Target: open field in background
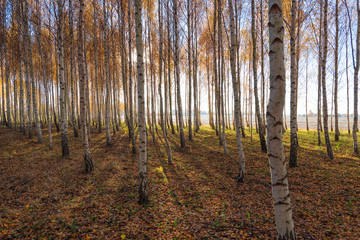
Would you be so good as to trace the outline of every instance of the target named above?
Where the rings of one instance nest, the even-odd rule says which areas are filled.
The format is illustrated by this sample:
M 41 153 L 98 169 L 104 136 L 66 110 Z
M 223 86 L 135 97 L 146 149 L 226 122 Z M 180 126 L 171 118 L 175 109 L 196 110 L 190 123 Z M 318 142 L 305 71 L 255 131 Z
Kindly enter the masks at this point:
M 124 127 L 122 131 L 113 136 L 113 147 L 106 147 L 105 132 L 99 134 L 94 128 L 91 137 L 91 149 L 96 171 L 87 175 L 83 173 L 82 145 L 80 137 L 75 139 L 69 130 L 70 158 L 61 158 L 60 133 L 54 133 L 54 150 L 50 151 L 47 147 L 47 130 L 43 128 L 44 144 L 36 144 L 36 137 L 30 140 L 19 133 L 0 127 L 0 239 L 208 239 L 222 239 L 226 238 L 247 239 L 275 239 L 276 233 L 272 205 L 270 175 L 267 156 L 260 151 L 259 139 L 254 130 L 252 143 L 247 129 L 247 137 L 243 139 L 247 170 L 245 184 L 239 185 L 235 183 L 238 166 L 235 132 L 231 130 L 226 131 L 229 156 L 225 156 L 213 130 L 203 125 L 199 132 L 184 150 L 180 148 L 178 135 L 169 134 L 174 157 L 174 165 L 168 165 L 165 148 L 160 141 L 153 142 L 150 134 L 148 138 L 148 159 L 150 204 L 144 208 L 137 204 L 138 161 L 137 156 L 131 154 L 130 141 Z M 297 233 L 300 239 L 360 239 L 360 158 L 352 153 L 352 137 L 343 131 L 339 142 L 335 143 L 333 133 L 330 133 L 335 156 L 335 161 L 327 160 L 325 146 L 317 146 L 316 131 L 299 131 L 299 167 L 288 170 L 292 205 Z M 286 156 L 289 156 L 289 130 L 284 136 Z
M 347 117 L 339 117 L 339 129 L 345 131 L 347 131 L 348 127 Z M 310 117 L 308 118 L 309 124 L 309 129 L 314 130 L 318 129 L 317 128 L 317 117 Z M 298 116 L 297 122 L 298 124 L 299 129 L 306 129 L 306 118 L 303 116 Z M 201 115 L 201 120 L 203 124 L 209 124 L 209 116 L 204 114 L 205 115 Z M 351 115 L 349 119 L 350 125 L 350 130 L 352 129 L 353 125 L 353 118 Z M 286 116 L 286 122 L 288 127 L 290 127 L 290 116 Z M 331 118 L 329 115 L 329 120 L 328 122 L 329 126 L 329 130 L 331 130 Z M 255 125 L 255 117 L 254 115 L 252 119 L 253 121 L 253 128 Z M 333 118 L 333 128 L 335 128 L 334 122 L 335 122 L 334 116 Z M 359 123 L 359 128 L 360 126 L 360 121 Z M 246 120 L 243 117 L 244 121 Z M 250 121 L 249 119 L 249 123 L 250 125 Z M 175 120 L 175 115 L 174 118 Z

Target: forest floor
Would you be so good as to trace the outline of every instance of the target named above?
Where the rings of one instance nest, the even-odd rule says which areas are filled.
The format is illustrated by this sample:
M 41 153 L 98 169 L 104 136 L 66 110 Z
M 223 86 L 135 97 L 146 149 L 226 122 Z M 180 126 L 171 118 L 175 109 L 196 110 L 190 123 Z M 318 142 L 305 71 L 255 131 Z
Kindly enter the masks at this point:
M 276 234 L 271 193 L 270 175 L 267 156 L 260 151 L 259 139 L 254 130 L 252 142 L 248 130 L 247 136 L 243 141 L 246 159 L 246 180 L 241 186 L 236 184 L 238 165 L 235 132 L 229 129 L 226 133 L 229 156 L 225 155 L 213 130 L 209 127 L 203 126 L 192 142 L 187 141 L 186 149 L 180 149 L 178 135 L 169 134 L 175 163 L 168 165 L 165 148 L 160 141 L 153 143 L 151 133 L 148 138 L 148 162 L 150 203 L 145 207 L 138 205 L 138 162 L 137 155 L 132 155 L 130 142 L 124 130 L 113 135 L 113 146 L 106 147 L 105 133 L 98 133 L 94 128 L 91 137 L 91 146 L 92 156 L 95 163 L 95 171 L 90 174 L 84 174 L 81 138 L 74 139 L 71 129 L 69 134 L 70 157 L 65 158 L 61 157 L 60 134 L 56 132 L 53 137 L 54 150 L 49 151 L 47 145 L 47 129 L 43 130 L 45 144 L 38 144 L 36 138 L 29 139 L 20 133 L 0 127 L 0 239 L 208 239 L 276 239 Z M 314 131 L 299 131 L 298 167 L 289 169 L 289 180 L 294 219 L 297 233 L 300 239 L 360 239 L 360 158 L 352 153 L 352 136 L 343 132 L 338 143 L 332 142 L 336 160 L 331 161 L 326 156 L 326 146 L 317 147 L 317 137 Z M 284 135 L 286 156 L 289 156 L 289 131 Z

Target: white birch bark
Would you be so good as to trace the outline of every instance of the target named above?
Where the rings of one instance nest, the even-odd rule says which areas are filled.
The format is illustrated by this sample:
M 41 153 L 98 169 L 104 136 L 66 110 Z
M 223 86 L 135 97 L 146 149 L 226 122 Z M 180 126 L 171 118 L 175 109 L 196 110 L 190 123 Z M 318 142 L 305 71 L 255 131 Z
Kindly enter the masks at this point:
M 138 98 L 138 110 L 139 132 L 139 204 L 147 204 L 149 200 L 148 201 L 147 182 L 147 140 L 146 133 L 145 110 L 144 82 L 144 71 L 143 48 L 143 38 L 142 13 L 142 0 L 135 0 L 135 14 L 136 36 L 137 64 Z
M 108 145 L 112 145 L 110 129 L 110 94 L 111 96 L 110 86 L 109 59 L 108 38 L 108 26 L 107 22 L 108 20 L 107 15 L 106 4 L 106 0 L 103 0 L 103 4 L 104 28 L 104 51 L 105 59 L 104 57 L 105 67 L 105 83 L 106 89 L 105 87 L 106 92 L 105 99 L 105 122 L 106 140 L 106 144 Z
M 177 0 L 173 0 L 173 10 L 174 18 L 175 38 L 175 61 L 174 59 L 175 67 L 176 85 L 178 113 L 178 117 L 180 134 L 180 143 L 182 148 L 184 148 L 186 144 L 185 139 L 183 127 L 183 116 L 182 103 L 180 89 L 180 69 L 179 65 L 180 57 L 179 40 L 178 19 L 178 11 Z
M 78 39 L 79 43 L 78 45 L 79 49 L 78 50 L 78 66 L 80 85 L 80 110 L 81 132 L 83 145 L 84 157 L 85 168 L 85 172 L 90 172 L 94 170 L 94 167 L 91 155 L 88 138 L 88 130 L 86 118 L 87 100 L 86 102 L 85 83 L 85 69 L 84 71 L 85 66 L 84 62 L 85 52 L 83 41 L 84 41 L 83 31 L 84 21 L 84 0 L 79 0 L 80 5 L 79 16 L 79 35 Z
M 231 71 L 233 87 L 234 102 L 235 114 L 235 124 L 237 144 L 239 159 L 239 173 L 237 178 L 237 182 L 241 184 L 244 180 L 245 172 L 245 161 L 244 152 L 242 144 L 241 126 L 240 121 L 240 111 L 238 85 L 236 70 L 236 59 L 235 61 L 236 53 L 236 48 L 237 44 L 236 39 L 234 28 L 234 13 L 232 0 L 228 0 L 230 16 L 230 28 L 231 40 L 230 57 Z
M 328 157 L 331 159 L 335 159 L 334 158 L 330 141 L 328 129 L 328 112 L 327 103 L 326 82 L 326 71 L 327 55 L 328 35 L 327 22 L 328 4 L 328 0 L 325 0 L 324 3 L 324 25 L 323 23 L 324 31 L 323 51 L 322 64 L 322 80 L 323 112 L 323 118 L 324 124 L 323 122 L 324 129 L 325 139 L 327 150 Z
M 282 4 L 282 0 L 270 0 L 268 8 L 269 20 L 269 50 L 270 72 L 270 93 L 266 116 L 267 116 L 267 134 L 269 163 L 271 172 L 272 192 L 274 204 L 274 208 L 277 231 L 277 239 L 296 239 L 295 227 L 292 217 L 292 211 L 288 183 L 288 178 L 284 151 L 282 131 L 283 121 L 283 113 L 285 98 L 285 77 L 284 54 L 284 33 Z
M 297 88 L 296 65 L 296 54 L 295 49 L 296 45 L 295 38 L 296 23 L 297 15 L 297 0 L 292 0 L 291 13 L 290 39 L 291 69 L 290 73 L 291 83 L 290 110 L 290 140 L 291 138 L 290 150 L 289 167 L 297 167 L 297 93 Z
M 259 129 L 259 132 L 258 130 L 261 146 L 262 153 L 267 151 L 266 141 L 264 135 L 260 111 L 258 94 L 257 81 L 257 52 L 256 43 L 255 22 L 255 11 L 254 0 L 252 0 L 251 4 L 252 14 L 252 33 L 253 53 L 253 72 L 254 90 L 255 110 L 256 115 L 257 119 L 257 125 Z
M 64 4 L 63 0 L 57 0 L 58 14 L 58 51 L 58 65 L 60 88 L 60 109 L 61 115 L 60 113 L 61 125 L 61 140 L 62 152 L 62 156 L 69 156 L 68 136 L 66 106 L 65 100 L 66 94 L 65 72 L 64 69 L 64 39 L 63 26 L 64 22 L 63 10 Z
M 355 154 L 359 154 L 359 150 L 357 134 L 358 126 L 358 79 L 360 63 L 360 11 L 359 0 L 357 0 L 357 13 L 358 17 L 357 26 L 356 49 L 356 56 L 354 74 L 354 110 L 353 129 L 353 133 L 352 131 L 353 139 L 353 151 Z

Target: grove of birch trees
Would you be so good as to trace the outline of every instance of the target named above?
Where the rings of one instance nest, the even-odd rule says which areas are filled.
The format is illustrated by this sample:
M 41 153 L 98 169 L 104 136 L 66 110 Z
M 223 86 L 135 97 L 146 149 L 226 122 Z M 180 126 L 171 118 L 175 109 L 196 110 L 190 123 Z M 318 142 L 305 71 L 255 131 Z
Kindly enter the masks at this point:
M 303 167 L 298 157 L 299 141 L 298 129 L 313 130 L 317 144 L 326 146 L 326 154 L 329 161 L 335 160 L 330 133 L 335 132 L 335 143 L 351 133 L 353 144 L 353 152 L 359 155 L 358 132 L 358 79 L 360 63 L 360 0 L 204 0 L 0 0 L 0 70 L 1 74 L 0 121 L 3 126 L 47 146 L 49 151 L 54 151 L 53 134 L 60 132 L 61 155 L 64 159 L 73 156 L 68 139 L 79 138 L 82 143 L 84 173 L 91 174 L 100 160 L 92 156 L 92 134 L 105 132 L 106 148 L 114 148 L 114 136 L 123 135 L 128 139 L 127 151 L 138 157 L 138 203 L 146 205 L 151 197 L 148 178 L 148 142 L 159 142 L 166 148 L 167 163 L 171 165 L 178 160 L 173 157 L 173 151 L 185 151 L 198 136 L 201 128 L 209 125 L 225 157 L 232 153 L 227 140 L 230 131 L 235 131 L 238 168 L 234 170 L 237 184 L 247 184 L 247 157 L 244 152 L 243 139 L 257 136 L 260 141 L 253 141 L 259 151 L 267 153 L 271 175 L 272 194 L 278 239 L 297 239 L 290 196 L 287 167 Z M 289 128 L 290 134 L 290 153 L 286 159 L 282 136 Z M 168 136 L 177 135 L 178 141 L 174 147 Z M 305 120 L 300 124 L 300 112 Z

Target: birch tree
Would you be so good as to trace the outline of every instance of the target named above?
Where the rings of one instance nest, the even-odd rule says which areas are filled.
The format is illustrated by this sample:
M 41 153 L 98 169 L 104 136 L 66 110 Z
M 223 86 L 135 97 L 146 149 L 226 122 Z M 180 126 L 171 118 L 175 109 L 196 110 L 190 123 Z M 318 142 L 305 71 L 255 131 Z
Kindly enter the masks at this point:
M 19 93 L 20 97 L 19 100 L 20 120 L 20 129 L 24 136 L 25 135 L 26 135 L 25 114 L 24 96 L 22 68 L 22 55 L 21 40 L 22 32 L 21 11 L 21 2 L 18 0 L 17 3 L 17 7 L 18 13 L 17 17 L 18 29 L 18 34 L 17 43 L 18 47 L 19 71 Z M 1 111 L 0 114 L 1 116 Z
M 69 0 L 69 30 L 70 34 L 69 38 L 70 44 L 69 42 L 70 48 L 70 81 L 71 101 L 71 122 L 75 138 L 76 137 L 78 137 L 78 133 L 76 125 L 75 110 L 75 105 L 74 94 L 75 96 L 74 89 L 74 42 L 73 23 L 73 13 L 72 0 Z
M 142 10 L 142 0 L 135 0 L 135 14 L 136 36 L 137 65 L 138 99 L 138 110 L 139 132 L 139 203 L 144 205 L 148 203 L 147 178 L 147 138 L 146 133 L 145 110 L 145 106 L 144 83 L 144 71 L 143 48 L 143 39 Z
M 324 125 L 325 142 L 326 144 L 328 157 L 332 160 L 334 158 L 330 141 L 328 129 L 328 113 L 327 102 L 326 81 L 326 72 L 327 54 L 328 48 L 327 50 L 328 40 L 327 18 L 328 8 L 328 0 L 324 0 L 324 20 L 323 24 L 324 32 L 323 51 L 322 64 L 322 82 L 323 112 L 323 122 L 324 120 L 323 127 Z
M 257 125 L 259 129 L 259 133 L 261 148 L 262 152 L 267 152 L 266 140 L 265 140 L 263 128 L 260 111 L 259 104 L 258 92 L 257 83 L 257 54 L 255 26 L 255 4 L 254 0 L 252 0 L 251 3 L 251 8 L 252 16 L 251 27 L 253 51 L 252 57 L 253 55 L 253 76 L 254 88 L 255 108 L 257 120 Z
M 268 8 L 269 24 L 269 50 L 270 72 L 270 90 L 269 101 L 266 114 L 267 118 L 267 134 L 269 163 L 271 172 L 272 192 L 274 204 L 275 218 L 277 230 L 277 239 L 296 239 L 295 227 L 292 217 L 292 209 L 290 199 L 285 157 L 284 151 L 282 131 L 283 121 L 283 113 L 285 98 L 285 87 L 284 44 L 283 42 L 284 36 L 283 15 L 282 0 L 269 0 Z
M 46 70 L 45 57 L 43 53 L 43 48 L 41 38 L 41 21 L 40 23 L 41 16 L 41 12 L 39 4 L 39 0 L 36 1 L 37 7 L 37 34 L 38 48 L 40 56 L 41 63 L 42 75 L 45 92 L 45 98 L 46 104 L 45 102 L 46 112 L 46 118 L 48 125 L 49 149 L 51 150 L 53 149 L 52 142 L 52 136 L 51 125 L 49 107 L 49 106 L 48 84 Z
M 68 135 L 67 123 L 66 102 L 65 104 L 66 92 L 65 74 L 64 65 L 64 35 L 63 31 L 64 23 L 64 16 L 63 12 L 64 2 L 63 0 L 57 0 L 58 16 L 57 14 L 58 21 L 57 25 L 58 57 L 58 76 L 60 84 L 60 101 L 61 117 L 60 115 L 61 121 L 61 136 L 62 156 L 69 156 L 69 151 L 68 140 L 67 133 Z
M 289 167 L 297 167 L 297 79 L 296 46 L 295 37 L 297 14 L 297 0 L 292 0 L 291 11 L 291 15 L 290 38 L 290 43 L 291 65 L 291 73 L 290 71 L 291 79 L 291 90 L 290 111 L 291 109 L 290 116 L 290 137 L 291 141 L 290 146 L 290 152 Z
M 36 92 L 35 81 L 34 66 L 34 62 L 32 46 L 32 42 L 30 36 L 29 28 L 27 26 L 25 33 L 28 49 L 27 48 L 28 54 L 28 58 L 30 78 L 31 79 L 32 99 L 33 113 L 34 115 L 36 128 L 37 134 L 38 142 L 42 144 L 43 140 L 40 123 L 38 111 L 38 108 L 36 100 Z M 25 6 L 26 6 L 25 11 L 28 11 L 28 4 L 26 1 Z
M 88 134 L 88 130 L 86 118 L 87 103 L 86 98 L 85 87 L 86 89 L 85 82 L 85 73 L 84 69 L 85 65 L 84 63 L 85 51 L 83 42 L 84 40 L 84 32 L 83 28 L 84 24 L 84 9 L 85 7 L 84 0 L 79 0 L 80 7 L 79 11 L 78 34 L 78 67 L 80 84 L 79 89 L 80 87 L 80 112 L 81 130 L 83 149 L 84 155 L 85 171 L 86 173 L 90 172 L 94 170 L 93 160 L 92 159 L 89 145 Z
M 177 0 L 173 0 L 173 7 L 175 38 L 175 47 L 174 45 L 175 51 L 175 57 L 174 62 L 175 66 L 176 90 L 177 100 L 179 128 L 180 130 L 180 143 L 182 148 L 184 148 L 186 144 L 185 139 L 183 127 L 183 115 L 182 104 L 180 88 L 180 69 L 179 65 L 180 57 L 179 38 L 178 21 L 178 11 Z
M 237 182 L 241 184 L 244 180 L 245 174 L 245 161 L 244 152 L 242 144 L 242 138 L 240 118 L 239 91 L 237 76 L 236 71 L 236 51 L 237 45 L 235 33 L 234 18 L 234 13 L 232 0 L 228 0 L 230 16 L 230 27 L 231 41 L 230 56 L 231 72 L 233 87 L 234 102 L 235 114 L 235 124 L 237 144 L 239 159 L 239 173 L 237 178 Z
M 355 154 L 359 154 L 359 149 L 357 136 L 358 124 L 358 79 L 360 63 L 360 11 L 359 0 L 357 0 L 357 18 L 358 16 L 357 23 L 357 27 L 356 48 L 356 59 L 354 65 L 354 106 L 353 133 L 352 131 L 353 139 L 353 151 Z
M 104 44 L 104 49 L 105 79 L 106 90 L 105 101 L 105 122 L 106 140 L 106 144 L 108 145 L 112 145 L 110 130 L 110 98 L 111 94 L 110 85 L 110 77 L 109 56 L 108 35 L 108 26 L 107 22 L 108 20 L 106 7 L 106 0 L 103 0 L 103 13 L 104 21 L 103 25 L 104 29 L 104 41 L 103 46 Z

